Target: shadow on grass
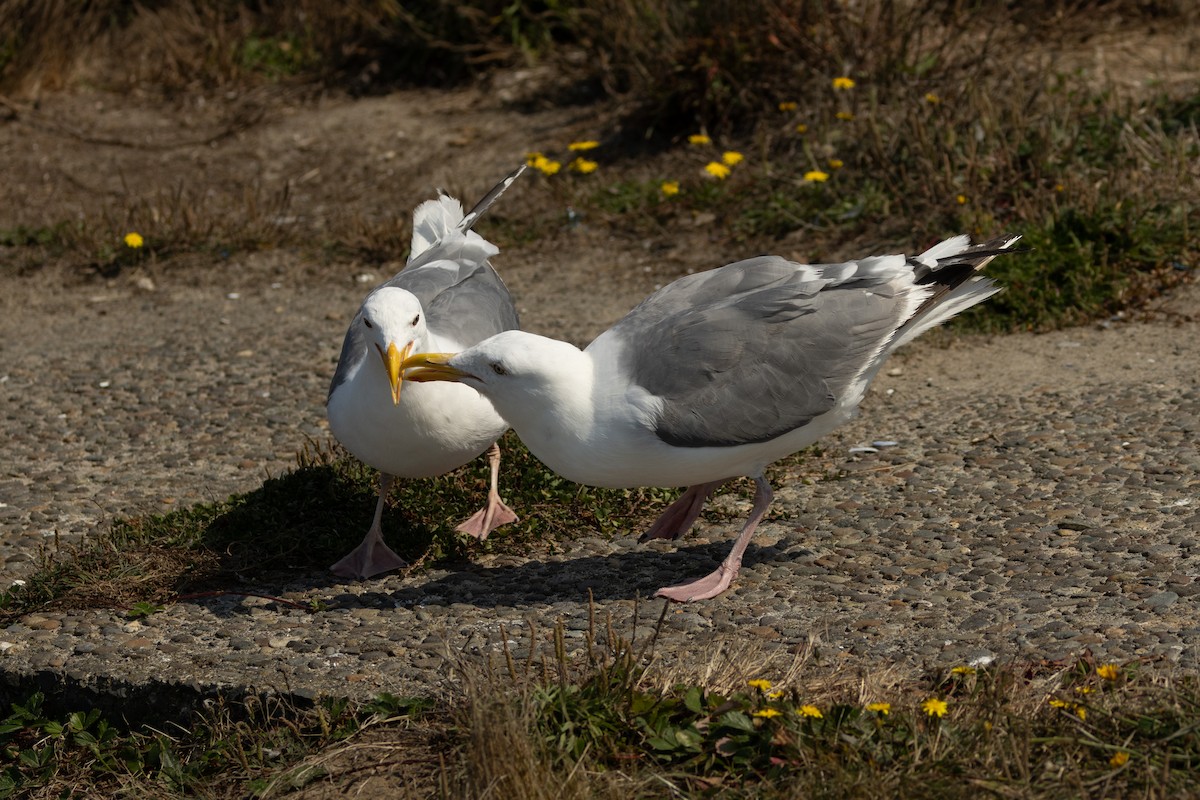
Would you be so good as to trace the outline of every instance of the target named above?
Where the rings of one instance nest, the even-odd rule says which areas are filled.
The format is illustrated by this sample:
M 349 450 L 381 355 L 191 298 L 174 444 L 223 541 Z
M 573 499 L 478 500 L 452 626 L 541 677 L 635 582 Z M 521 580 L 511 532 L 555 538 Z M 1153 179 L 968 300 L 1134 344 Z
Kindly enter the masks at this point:
M 107 533 L 49 556 L 24 586 L 0 596 L 0 613 L 24 613 L 41 608 L 134 608 L 140 604 L 161 604 L 204 593 L 257 593 L 271 586 L 321 588 L 343 583 L 328 572 L 329 566 L 359 544 L 371 521 L 377 497 L 377 473 L 336 449 L 310 445 L 299 455 L 297 469 L 269 479 L 252 492 L 163 514 L 117 520 Z M 488 474 L 483 458 L 439 478 L 396 482 L 383 521 L 385 540 L 408 561 L 466 563 L 485 553 L 529 554 L 552 549 L 555 541 L 586 535 L 615 535 L 643 529 L 673 492 L 658 489 L 604 490 L 580 486 L 549 472 L 510 434 L 503 442 L 501 492 L 521 518 L 482 543 L 454 532 L 454 526 L 477 510 L 486 497 Z

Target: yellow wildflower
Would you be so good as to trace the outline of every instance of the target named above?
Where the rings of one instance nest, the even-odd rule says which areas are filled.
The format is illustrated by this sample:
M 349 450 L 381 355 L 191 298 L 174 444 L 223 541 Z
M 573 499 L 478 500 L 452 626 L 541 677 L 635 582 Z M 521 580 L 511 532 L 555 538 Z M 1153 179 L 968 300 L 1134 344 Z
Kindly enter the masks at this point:
M 795 111 L 798 106 L 796 102 L 792 101 L 779 102 L 778 107 L 781 112 Z
M 727 151 L 723 153 L 722 160 L 723 163 L 728 166 L 734 166 L 745 159 L 741 153 L 734 151 Z
M 1065 189 L 1064 185 L 1060 183 L 1056 183 L 1054 187 L 1055 192 L 1062 193 Z
M 714 161 L 707 164 L 704 169 L 709 175 L 722 180 L 728 177 L 731 171 L 727 166 L 719 162 Z
M 533 162 L 531 166 L 548 176 L 554 175 L 561 170 L 561 162 L 549 159 L 544 156 L 539 155 Z
M 599 146 L 599 141 L 588 140 L 586 141 L 581 141 L 570 143 L 567 148 L 572 151 L 585 151 L 593 149 Z
M 832 158 L 828 161 L 830 168 L 835 169 L 839 169 L 844 166 L 844 162 L 840 159 Z
M 854 88 L 855 82 L 852 78 L 845 76 L 840 76 L 833 79 L 832 84 L 833 88 L 837 90 L 848 90 Z
M 1096 671 L 1098 676 L 1105 680 L 1114 681 L 1120 676 L 1119 668 L 1116 664 L 1108 663 L 1097 667 Z
M 1122 766 L 1128 762 L 1130 755 L 1127 751 L 1118 751 L 1110 758 L 1109 763 L 1111 767 L 1118 768 Z
M 1087 720 L 1087 713 L 1086 708 L 1080 705 L 1076 705 L 1074 708 L 1076 715 L 1082 720 Z
M 928 103 L 934 105 L 941 103 L 941 99 L 936 93 L 930 92 L 925 95 L 924 99 Z
M 806 705 L 799 706 L 798 712 L 801 716 L 819 719 L 823 718 L 823 713 L 815 705 Z
M 535 166 L 536 162 L 540 159 L 544 159 L 545 157 L 541 152 L 537 151 L 526 152 L 526 165 L 531 167 Z
M 1067 708 L 1069 705 L 1069 703 L 1059 698 L 1053 698 L 1053 697 L 1048 700 L 1048 704 L 1053 707 L 1058 708 Z
M 875 712 L 881 715 L 889 715 L 891 707 L 889 702 L 875 702 L 867 705 L 866 708 L 868 711 Z
M 969 666 L 961 665 L 951 669 L 951 674 L 958 675 L 972 675 L 976 673 L 975 668 Z
M 965 205 L 968 201 L 968 197 L 964 194 L 958 194 L 955 199 L 957 203 L 961 205 Z
M 1081 694 L 1088 694 L 1092 693 L 1095 689 L 1091 686 L 1082 685 L 1078 685 L 1074 687 L 1074 692 Z
M 595 171 L 598 166 L 598 162 L 585 159 L 581 157 L 577 157 L 569 164 L 569 168 L 583 174 L 588 174 Z
M 688 137 L 689 143 L 695 145 L 702 145 L 711 144 L 711 138 L 704 134 L 693 134 Z
M 142 247 L 144 243 L 143 237 L 138 232 L 129 232 L 124 237 L 124 242 L 126 246 L 136 249 Z
M 777 700 L 783 696 L 785 692 L 776 690 L 778 691 L 767 692 L 766 696 L 768 700 Z
M 803 123 L 800 123 L 795 126 L 795 132 L 799 134 L 803 134 L 807 133 L 808 129 L 807 125 Z
M 753 716 L 763 718 L 769 718 L 779 716 L 782 712 L 773 708 L 766 708 L 753 712 Z
M 926 700 L 922 702 L 921 707 L 926 714 L 931 717 L 935 716 L 941 718 L 947 713 L 948 707 L 947 702 L 934 697 Z
M 748 681 L 748 685 L 752 688 L 764 691 L 771 690 L 772 684 L 769 680 L 763 679 L 754 679 Z
M 668 197 L 674 196 L 680 193 L 680 185 L 678 181 L 664 181 L 660 187 L 663 194 Z
M 845 121 L 851 120 L 855 117 L 851 112 L 847 111 L 839 111 L 834 115 L 837 119 Z
M 818 170 L 811 170 L 813 171 L 806 172 L 803 179 L 808 182 L 823 182 L 828 180 L 829 174 Z

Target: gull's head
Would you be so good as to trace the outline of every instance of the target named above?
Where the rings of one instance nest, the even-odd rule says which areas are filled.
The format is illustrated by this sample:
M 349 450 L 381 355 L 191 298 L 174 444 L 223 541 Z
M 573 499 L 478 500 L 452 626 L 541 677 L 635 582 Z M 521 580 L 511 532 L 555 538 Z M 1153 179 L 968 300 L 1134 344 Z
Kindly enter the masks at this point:
M 586 378 L 590 379 L 590 370 L 581 369 L 580 361 L 586 357 L 577 348 L 567 343 L 521 331 L 512 330 L 495 335 L 474 346 L 456 354 L 442 353 L 417 353 L 404 360 L 402 364 L 406 379 L 417 382 L 436 381 L 456 381 L 471 386 L 492 400 L 501 414 L 505 416 L 504 406 L 527 401 L 540 395 L 556 395 L 558 384 L 578 384 Z
M 378 354 L 389 381 L 394 404 L 398 404 L 404 379 L 402 363 L 424 340 L 426 329 L 425 315 L 419 300 L 409 291 L 395 287 L 383 287 L 372 293 L 363 304 L 354 324 L 360 326 L 362 335 L 369 348 Z

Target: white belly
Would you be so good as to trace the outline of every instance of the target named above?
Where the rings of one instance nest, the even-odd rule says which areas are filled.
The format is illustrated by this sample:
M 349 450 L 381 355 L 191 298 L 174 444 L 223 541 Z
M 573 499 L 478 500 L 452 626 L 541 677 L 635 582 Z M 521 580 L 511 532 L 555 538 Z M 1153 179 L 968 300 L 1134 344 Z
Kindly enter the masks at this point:
M 328 416 L 332 433 L 344 447 L 366 464 L 396 477 L 419 478 L 440 475 L 459 467 L 483 453 L 508 427 L 489 402 L 473 389 L 454 383 L 403 383 L 399 406 L 392 403 L 390 387 L 382 370 L 360 369 L 335 391 L 328 404 Z

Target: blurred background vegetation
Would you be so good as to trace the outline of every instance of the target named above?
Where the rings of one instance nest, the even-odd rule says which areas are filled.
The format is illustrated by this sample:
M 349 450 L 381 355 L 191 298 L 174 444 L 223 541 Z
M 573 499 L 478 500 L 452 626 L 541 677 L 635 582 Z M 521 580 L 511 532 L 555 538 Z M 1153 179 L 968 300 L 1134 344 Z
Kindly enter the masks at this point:
M 949 233 L 1022 232 L 1033 253 L 996 263 L 995 273 L 1010 289 L 971 320 L 986 328 L 1043 328 L 1101 318 L 1138 306 L 1193 273 L 1200 190 L 1200 87 L 1195 70 L 1140 80 L 1101 79 L 1084 69 L 1091 39 L 1124 36 L 1126 49 L 1150 62 L 1164 38 L 1196 55 L 1200 6 L 1190 0 L 1132 0 L 835 2 L 831 0 L 470 0 L 357 0 L 350 2 L 239 0 L 6 0 L 0 4 L 0 92 L 23 98 L 70 85 L 84 63 L 90 84 L 106 91 L 156 93 L 166 102 L 238 88 L 282 85 L 361 95 L 414 86 L 458 87 L 518 68 L 533 76 L 509 102 L 514 105 L 605 104 L 606 129 L 598 132 L 606 163 L 587 181 L 565 182 L 547 216 L 568 205 L 626 229 L 662 232 L 682 217 L 702 218 L 754 252 L 803 237 L 807 251 L 842 255 L 906 244 L 919 248 Z M 686 137 L 705 134 L 715 159 L 730 149 L 746 156 L 723 180 L 697 178 L 674 195 L 661 184 L 703 155 Z M 0 231 L 5 242 L 50 238 L 70 249 L 71 230 Z M 545 218 L 534 217 L 514 237 L 533 237 Z M 838 77 L 851 78 L 854 88 L 833 88 Z M 1108 65 L 1119 79 L 1123 64 Z M 263 236 L 243 236 L 250 247 Z

